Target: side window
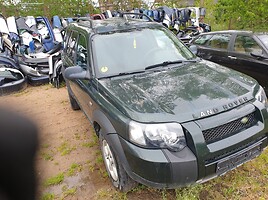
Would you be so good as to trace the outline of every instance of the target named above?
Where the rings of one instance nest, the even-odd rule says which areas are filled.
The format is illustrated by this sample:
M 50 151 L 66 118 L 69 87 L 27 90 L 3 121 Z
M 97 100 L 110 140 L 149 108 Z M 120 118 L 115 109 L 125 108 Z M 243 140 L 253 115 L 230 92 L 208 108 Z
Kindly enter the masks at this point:
M 227 51 L 229 40 L 230 42 L 231 35 L 229 34 L 216 34 L 209 40 L 208 45 L 210 47 L 220 49 L 226 49 Z
M 77 44 L 77 50 L 76 52 L 77 62 L 76 64 L 84 68 L 88 67 L 87 66 L 87 41 L 84 35 L 79 35 L 78 41 Z
M 73 60 L 77 59 L 76 58 L 76 54 L 75 51 L 77 43 L 77 39 L 78 33 L 74 31 L 71 34 L 67 44 L 67 52 L 66 52 L 68 57 L 72 59 Z
M 261 48 L 253 38 L 249 36 L 237 36 L 235 42 L 234 47 L 234 51 L 242 53 L 251 53 L 253 52 L 258 54 L 262 54 L 262 50 Z
M 67 47 L 68 41 L 72 32 L 68 29 L 65 31 L 63 42 L 64 51 L 66 52 L 67 51 Z
M 201 45 L 205 45 L 207 42 L 212 36 L 213 35 L 202 35 L 204 36 L 200 36 L 199 38 L 194 41 L 194 44 Z

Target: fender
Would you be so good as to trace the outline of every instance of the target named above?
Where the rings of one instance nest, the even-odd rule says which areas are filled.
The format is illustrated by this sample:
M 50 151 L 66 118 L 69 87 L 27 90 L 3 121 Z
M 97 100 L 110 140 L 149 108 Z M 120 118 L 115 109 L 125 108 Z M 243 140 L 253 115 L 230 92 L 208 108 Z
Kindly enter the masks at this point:
M 98 110 L 97 110 L 93 112 L 93 118 L 92 122 L 96 122 L 101 126 L 102 132 L 102 133 L 104 136 L 110 133 L 116 133 L 116 131 L 113 126 L 109 119 L 108 119 L 102 111 Z

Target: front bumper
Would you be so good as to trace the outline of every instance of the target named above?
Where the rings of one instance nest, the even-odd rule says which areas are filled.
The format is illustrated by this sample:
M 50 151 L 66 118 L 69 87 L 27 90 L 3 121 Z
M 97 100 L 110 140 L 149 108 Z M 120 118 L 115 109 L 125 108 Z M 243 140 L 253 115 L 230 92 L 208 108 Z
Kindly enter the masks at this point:
M 252 127 L 232 136 L 210 144 L 206 144 L 201 132 L 197 132 L 197 127 L 191 122 L 187 128 L 191 127 L 191 131 L 196 133 L 193 144 L 190 144 L 191 148 L 187 146 L 181 151 L 177 152 L 173 152 L 166 149 L 148 149 L 137 146 L 129 142 L 117 134 L 111 134 L 107 135 L 107 139 L 113 148 L 118 157 L 120 162 L 129 176 L 134 180 L 148 186 L 158 188 L 175 188 L 182 187 L 196 183 L 201 183 L 221 175 L 260 155 L 262 151 L 268 144 L 268 135 L 262 123 L 259 123 Z
M 187 186 L 192 184 L 205 182 L 211 179 L 224 174 L 229 171 L 254 158 L 261 154 L 262 150 L 268 145 L 268 140 L 266 136 L 243 149 L 218 160 L 204 165 L 201 164 L 191 150 L 187 147 L 179 152 L 172 152 L 166 149 L 144 149 L 136 146 L 121 138 L 119 139 L 124 153 L 120 156 L 121 160 L 123 155 L 125 169 L 131 178 L 138 182 L 151 187 L 160 188 L 169 188 L 169 189 Z M 205 172 L 201 178 L 200 176 L 200 171 L 201 167 Z
M 136 146 L 128 142 L 121 138 L 120 142 L 124 150 L 125 155 L 128 163 L 131 169 L 128 173 L 133 179 L 145 185 L 146 185 L 158 188 L 175 188 L 185 186 L 193 183 L 197 180 L 198 174 L 198 169 L 197 160 L 195 156 L 189 148 L 185 147 L 182 151 L 178 152 L 172 152 L 168 150 L 164 149 L 163 150 L 157 149 L 144 149 Z
M 211 117 L 184 123 L 182 125 L 185 130 L 185 135 L 188 146 L 181 151 L 177 152 L 173 152 L 166 149 L 149 149 L 140 147 L 133 144 L 116 134 L 109 134 L 107 138 L 117 154 L 122 165 L 130 177 L 136 181 L 148 186 L 159 188 L 177 188 L 196 183 L 204 182 L 213 178 L 221 175 L 260 155 L 263 149 L 268 146 L 268 113 L 265 107 L 256 108 L 261 105 L 256 102 L 256 105 L 249 104 Z M 226 136 L 216 140 L 210 141 L 206 141 L 203 131 L 209 129 L 220 126 L 227 123 L 232 122 L 232 126 L 237 124 L 237 120 L 240 124 L 244 116 L 248 116 L 250 113 L 254 113 L 254 119 L 257 119 L 249 126 L 242 126 L 243 128 Z M 222 131 L 224 131 L 225 125 Z

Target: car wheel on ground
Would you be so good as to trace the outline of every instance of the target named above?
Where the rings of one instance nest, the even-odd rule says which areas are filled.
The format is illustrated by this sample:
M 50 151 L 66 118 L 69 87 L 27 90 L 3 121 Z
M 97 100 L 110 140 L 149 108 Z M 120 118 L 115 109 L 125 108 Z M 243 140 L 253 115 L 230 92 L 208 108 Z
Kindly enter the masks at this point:
M 130 190 L 136 186 L 138 182 L 136 182 L 130 178 L 118 160 L 118 159 L 112 148 L 100 132 L 99 137 L 100 146 L 105 166 L 113 186 L 121 191 L 126 192 Z

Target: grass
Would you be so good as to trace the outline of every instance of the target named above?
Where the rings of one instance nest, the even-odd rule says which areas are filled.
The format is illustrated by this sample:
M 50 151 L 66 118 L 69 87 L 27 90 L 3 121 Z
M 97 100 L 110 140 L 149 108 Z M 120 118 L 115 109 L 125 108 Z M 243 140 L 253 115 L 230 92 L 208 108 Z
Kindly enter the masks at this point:
M 58 149 L 60 152 L 62 156 L 70 154 L 70 153 L 77 148 L 73 147 L 71 147 L 66 141 L 62 143 L 58 148 Z
M 117 192 L 116 190 L 110 189 L 106 190 L 108 189 L 99 189 L 96 193 L 96 198 L 94 199 L 111 199 L 122 200 L 126 200 L 127 198 L 126 193 Z
M 96 164 L 100 164 L 104 162 L 103 161 L 102 155 L 98 155 L 96 158 Z
M 44 186 L 48 187 L 53 185 L 57 185 L 63 182 L 64 178 L 64 174 L 62 173 L 61 173 L 57 175 L 48 179 L 44 182 Z
M 74 187 L 72 188 L 67 189 L 63 192 L 63 196 L 62 199 L 63 199 L 68 196 L 72 196 L 76 193 L 77 189 L 78 188 Z
M 55 195 L 52 193 L 47 193 L 43 194 L 43 196 L 41 198 L 41 200 L 54 200 L 55 199 Z
M 96 145 L 96 144 L 93 140 L 93 142 L 82 143 L 82 146 L 85 147 L 91 148 L 92 147 Z
M 52 155 L 48 153 L 42 152 L 41 155 L 44 160 L 51 161 L 53 160 L 53 155 Z
M 74 176 L 76 172 L 81 172 L 82 170 L 82 165 L 75 163 L 73 163 L 67 172 L 67 176 Z
M 28 93 L 29 93 L 29 89 L 28 91 L 26 88 L 14 94 L 15 97 L 19 97 Z
M 82 144 L 83 147 L 87 147 L 91 148 L 91 147 L 99 145 L 98 144 L 98 138 L 95 133 L 94 135 L 93 133 L 93 140 L 89 142 L 85 143 Z
M 42 144 L 41 148 L 42 146 L 42 148 L 46 148 L 46 149 L 50 147 L 50 144 Z

